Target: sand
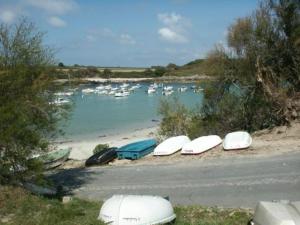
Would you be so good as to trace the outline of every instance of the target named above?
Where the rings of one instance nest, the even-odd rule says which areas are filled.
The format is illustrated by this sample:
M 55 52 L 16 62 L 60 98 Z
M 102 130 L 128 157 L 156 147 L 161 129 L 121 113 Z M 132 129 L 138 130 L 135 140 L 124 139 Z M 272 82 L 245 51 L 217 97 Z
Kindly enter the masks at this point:
M 285 154 L 291 152 L 300 151 L 300 122 L 295 122 L 289 127 L 283 126 L 272 129 L 259 131 L 251 134 L 253 141 L 251 147 L 247 149 L 241 150 L 223 151 L 222 144 L 208 151 L 198 155 L 182 155 L 178 152 L 169 156 L 158 157 L 150 154 L 138 160 L 130 161 L 132 160 L 115 160 L 108 165 L 113 166 L 123 166 L 150 165 L 163 164 L 186 163 L 197 160 L 200 163 L 205 160 L 230 158 L 251 157 L 267 157 L 273 155 Z M 67 162 L 63 167 L 64 168 L 80 167 L 84 166 L 84 160 L 93 154 L 92 153 L 95 146 L 100 143 L 106 143 L 112 146 L 119 147 L 128 143 L 149 138 L 155 138 L 158 127 L 152 127 L 150 128 L 142 129 L 127 133 L 119 134 L 88 141 L 65 143 L 60 145 L 60 147 L 72 147 L 72 151 L 70 157 L 72 160 Z
M 122 133 L 112 135 L 105 137 L 99 137 L 95 139 L 85 140 L 77 140 L 69 142 L 61 143 L 57 144 L 57 148 L 64 148 L 71 147 L 72 149 L 70 154 L 69 159 L 76 160 L 85 160 L 90 157 L 93 153 L 94 148 L 99 144 L 107 144 L 112 147 L 119 147 L 128 144 L 132 142 L 146 139 L 150 138 L 154 138 L 157 131 L 158 127 L 147 127 L 149 128 L 141 129 L 137 129 L 133 131 L 129 131 Z

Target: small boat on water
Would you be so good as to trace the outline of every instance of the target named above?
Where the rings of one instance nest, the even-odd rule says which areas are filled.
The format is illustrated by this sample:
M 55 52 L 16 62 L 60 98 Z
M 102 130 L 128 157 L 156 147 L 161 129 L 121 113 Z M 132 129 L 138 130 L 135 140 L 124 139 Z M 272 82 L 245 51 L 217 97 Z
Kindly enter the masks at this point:
M 236 132 L 228 133 L 225 137 L 223 144 L 223 146 L 224 150 L 235 150 L 249 148 L 252 143 L 252 139 L 249 133 L 244 131 L 238 131 Z
M 178 88 L 178 91 L 181 92 L 186 92 L 188 88 L 185 86 Z
M 164 91 L 169 91 L 173 90 L 173 86 L 166 86 L 164 87 L 163 88 Z
M 161 93 L 166 96 L 170 95 L 175 91 L 171 90 L 165 90 Z
M 217 146 L 222 143 L 222 139 L 219 136 L 215 135 L 210 135 L 208 136 L 204 136 L 197 138 L 186 144 L 182 147 L 181 154 L 199 154 L 211 149 Z
M 127 88 L 129 85 L 130 84 L 124 83 L 121 85 L 120 84 L 120 88 Z
M 82 89 L 82 93 L 87 94 L 96 92 L 95 91 L 95 90 L 91 88 L 85 88 L 87 89 Z
M 96 90 L 104 90 L 105 88 L 105 86 L 101 85 L 100 85 L 96 87 Z
M 104 87 L 105 90 L 110 90 L 112 87 L 110 84 L 105 86 Z
M 125 97 L 130 95 L 130 92 L 128 91 L 122 90 L 124 91 L 121 91 L 117 92 L 113 95 L 118 98 L 121 97 Z
M 159 196 L 139 195 L 115 195 L 105 201 L 101 208 L 98 219 L 103 221 L 105 224 L 116 225 L 151 225 L 164 224 L 172 222 L 176 217 L 171 203 L 167 200 Z
M 98 91 L 95 93 L 102 95 L 106 95 L 110 93 L 110 91 L 108 90 L 104 90 L 106 89 Z
M 137 89 L 141 87 L 141 85 L 139 84 L 135 84 L 137 85 L 134 85 L 130 88 Z
M 147 91 L 148 94 L 151 94 L 156 92 L 156 89 L 150 86 Z
M 187 136 L 181 135 L 183 136 L 178 136 L 169 138 L 164 141 L 157 146 L 154 150 L 153 156 L 161 156 L 170 155 L 180 150 L 183 146 L 191 141 Z
M 51 169 L 57 167 L 67 160 L 70 154 L 71 150 L 71 148 L 65 148 L 67 149 L 62 149 L 54 151 L 41 155 L 35 158 L 43 162 L 45 170 L 46 169 Z
M 156 140 L 152 139 L 147 139 L 149 140 L 145 140 L 132 143 L 126 145 L 121 147 L 116 150 L 117 151 L 118 159 L 130 159 L 135 160 L 140 158 L 152 152 L 154 149 L 157 143 Z
M 75 93 L 73 91 L 70 91 L 66 92 L 58 92 L 53 95 L 60 96 L 71 96 Z
M 111 91 L 116 91 L 120 88 L 117 87 L 113 87 L 112 86 Z
M 300 223 L 300 201 L 293 202 L 287 201 L 280 201 L 276 202 L 259 202 L 257 206 L 256 207 L 253 219 L 249 224 L 252 225 L 299 225 Z
M 114 148 L 109 148 L 97 153 L 93 155 L 85 161 L 85 166 L 102 165 L 106 164 L 113 160 L 117 158 L 117 154 L 116 149 L 118 148 L 112 147 Z
M 61 105 L 62 105 L 70 103 L 70 100 L 63 98 L 58 98 L 55 100 L 54 101 L 53 103 L 50 104 Z

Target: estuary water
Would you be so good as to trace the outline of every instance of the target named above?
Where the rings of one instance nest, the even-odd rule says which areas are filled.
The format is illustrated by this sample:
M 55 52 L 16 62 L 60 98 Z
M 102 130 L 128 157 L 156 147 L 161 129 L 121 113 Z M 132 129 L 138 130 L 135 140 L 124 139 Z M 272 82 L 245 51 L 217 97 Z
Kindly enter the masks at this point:
M 141 87 L 126 97 L 117 98 L 112 95 L 102 95 L 94 93 L 87 94 L 83 94 L 81 90 L 85 88 L 95 88 L 96 85 L 92 86 L 92 85 L 81 87 L 70 98 L 74 104 L 73 110 L 68 121 L 65 122 L 62 127 L 65 133 L 63 140 L 70 140 L 78 139 L 82 140 L 91 139 L 103 136 L 107 136 L 111 134 L 115 134 L 129 132 L 134 130 L 157 126 L 159 123 L 160 118 L 158 114 L 158 108 L 161 99 L 170 99 L 177 96 L 181 102 L 189 108 L 193 108 L 201 104 L 203 97 L 203 92 L 195 93 L 192 89 L 193 84 L 184 84 L 172 83 L 166 85 L 173 86 L 174 93 L 167 96 L 162 95 L 162 88 L 158 88 L 155 94 L 146 94 L 150 83 L 141 83 Z M 179 92 L 177 88 L 184 86 L 188 88 L 186 92 Z

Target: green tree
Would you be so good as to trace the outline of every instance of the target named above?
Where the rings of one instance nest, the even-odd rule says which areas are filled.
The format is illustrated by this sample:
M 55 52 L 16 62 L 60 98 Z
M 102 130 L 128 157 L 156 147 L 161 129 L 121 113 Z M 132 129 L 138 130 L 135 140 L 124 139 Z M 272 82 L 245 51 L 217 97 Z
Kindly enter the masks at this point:
M 189 116 L 188 132 L 191 137 L 195 137 L 212 133 L 224 134 L 236 130 L 244 130 L 253 131 L 289 123 L 294 120 L 300 118 L 300 50 L 299 46 L 300 26 L 300 0 L 264 0 L 251 16 L 237 19 L 229 28 L 228 33 L 227 48 L 218 44 L 212 51 L 208 53 L 207 58 L 204 62 L 205 71 L 216 77 L 215 81 L 206 86 L 204 94 L 205 94 L 202 107 L 193 111 Z M 176 124 L 177 120 L 173 119 L 167 124 Z
M 103 71 L 103 76 L 108 79 L 112 76 L 113 73 L 112 72 L 110 69 L 105 68 Z
M 162 120 L 160 126 L 159 134 L 163 136 L 169 136 L 186 135 L 188 132 L 189 121 L 190 115 L 189 117 L 189 112 L 185 106 L 181 103 L 180 102 L 178 98 L 175 97 L 170 100 L 168 100 L 164 99 L 160 101 L 160 103 L 158 111 L 159 115 L 161 115 L 163 119 Z
M 28 22 L 26 19 L 22 19 L 17 23 L 10 26 L 6 24 L 0 24 L 0 124 L 0 182 L 7 182 L 12 178 L 19 178 L 23 177 L 24 173 L 30 173 L 30 169 L 33 168 L 28 159 L 32 154 L 47 150 L 48 146 L 48 141 L 57 134 L 57 130 L 56 125 L 58 108 L 53 104 L 48 103 L 54 100 L 53 93 L 54 89 L 51 77 L 48 76 L 47 70 L 50 65 L 54 65 L 53 51 L 48 47 L 43 44 L 43 33 L 37 30 L 33 23 Z

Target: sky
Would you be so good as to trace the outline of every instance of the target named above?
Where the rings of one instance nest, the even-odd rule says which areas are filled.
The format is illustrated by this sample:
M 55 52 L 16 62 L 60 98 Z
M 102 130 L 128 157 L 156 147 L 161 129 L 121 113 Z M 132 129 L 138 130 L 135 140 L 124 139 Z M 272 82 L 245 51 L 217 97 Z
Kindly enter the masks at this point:
M 55 49 L 57 61 L 69 65 L 77 64 L 82 65 L 136 67 L 146 67 L 156 65 L 166 65 L 170 63 L 182 65 L 198 58 L 204 58 L 209 51 L 218 43 L 226 43 L 227 28 L 238 18 L 250 15 L 258 4 L 258 0 L 0 0 L 0 22 L 12 25 L 17 22 L 20 17 L 25 17 L 34 22 L 40 31 L 46 32 L 44 43 Z

